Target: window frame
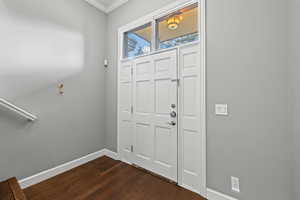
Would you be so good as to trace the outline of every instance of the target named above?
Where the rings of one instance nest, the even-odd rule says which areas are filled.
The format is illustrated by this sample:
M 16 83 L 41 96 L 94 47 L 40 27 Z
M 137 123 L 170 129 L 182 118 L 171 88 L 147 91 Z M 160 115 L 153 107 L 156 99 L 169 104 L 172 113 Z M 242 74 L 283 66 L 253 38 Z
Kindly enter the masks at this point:
M 165 48 L 160 48 L 159 33 L 159 27 L 160 19 L 167 17 L 169 15 L 171 15 L 176 12 L 180 10 L 191 6 L 196 4 L 195 8 L 196 7 L 198 8 L 197 17 L 199 20 L 199 14 L 200 8 L 199 10 L 199 5 L 198 1 L 194 1 L 196 2 L 190 2 L 190 3 L 178 8 L 170 10 L 169 12 L 159 15 L 154 18 L 155 24 L 155 50 L 157 51 L 165 49 L 176 48 L 174 47 L 180 46 L 186 44 L 188 44 L 199 41 L 199 36 L 197 40 L 190 42 L 185 43 L 183 44 L 177 45 L 171 47 Z M 200 33 L 199 27 L 198 26 L 198 36 Z
M 122 51 L 123 51 L 122 55 L 123 53 L 123 58 L 132 58 L 140 56 L 146 55 L 152 52 L 153 48 L 153 26 L 152 22 L 148 22 L 150 23 L 146 23 L 133 29 L 127 31 L 123 33 L 123 46 Z M 135 31 L 140 30 L 144 28 L 147 28 L 145 27 L 150 27 L 151 29 L 151 38 L 149 42 L 150 42 L 150 51 L 146 53 L 140 55 L 134 56 L 129 57 L 129 56 L 126 57 L 127 54 L 128 56 L 128 45 L 125 45 L 126 43 L 128 44 L 128 39 L 127 34 L 131 32 L 135 32 Z M 137 37 L 141 37 L 139 36 L 137 35 Z M 136 33 L 132 33 L 134 34 Z

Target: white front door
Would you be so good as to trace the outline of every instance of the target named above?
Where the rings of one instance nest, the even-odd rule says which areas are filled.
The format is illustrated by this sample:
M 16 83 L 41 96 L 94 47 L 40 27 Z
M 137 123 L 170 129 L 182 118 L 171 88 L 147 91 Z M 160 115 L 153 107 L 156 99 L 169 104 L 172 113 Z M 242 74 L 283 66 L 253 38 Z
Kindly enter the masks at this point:
M 177 182 L 177 109 L 178 105 L 177 100 L 177 50 L 174 50 L 165 52 L 136 59 L 133 63 L 133 129 L 134 134 L 133 162 L 137 165 L 176 182 Z

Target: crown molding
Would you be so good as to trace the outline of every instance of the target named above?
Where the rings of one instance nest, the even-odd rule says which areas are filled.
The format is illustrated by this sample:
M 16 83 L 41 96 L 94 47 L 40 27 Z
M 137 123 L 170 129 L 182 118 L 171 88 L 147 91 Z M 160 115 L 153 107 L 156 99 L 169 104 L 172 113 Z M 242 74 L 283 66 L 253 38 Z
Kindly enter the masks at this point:
M 107 13 L 106 6 L 105 6 L 101 3 L 100 3 L 95 0 L 83 0 L 85 1 L 89 4 L 93 6 L 99 10 L 104 12 Z
M 114 3 L 107 8 L 107 13 L 111 12 L 121 6 L 129 1 L 130 0 L 116 0 Z
M 114 1 L 112 5 L 108 6 L 106 6 L 103 4 L 95 0 L 83 0 L 85 1 L 99 10 L 105 12 L 107 14 L 111 12 L 119 7 L 124 4 L 128 2 L 130 0 L 118 0 Z

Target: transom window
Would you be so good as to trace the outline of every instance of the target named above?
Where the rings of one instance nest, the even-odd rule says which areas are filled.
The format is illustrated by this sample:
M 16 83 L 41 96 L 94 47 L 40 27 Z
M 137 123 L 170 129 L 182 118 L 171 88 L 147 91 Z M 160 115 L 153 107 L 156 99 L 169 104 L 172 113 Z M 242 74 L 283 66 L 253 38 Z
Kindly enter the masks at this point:
M 125 58 L 129 57 L 133 57 L 143 55 L 149 53 L 150 54 L 152 41 L 151 42 L 152 34 L 152 29 L 151 22 L 147 24 L 142 26 L 128 32 L 124 33 L 124 56 Z
M 198 7 L 196 3 L 190 6 L 177 11 L 171 14 L 156 20 L 157 30 L 157 49 L 163 49 L 173 47 L 182 44 L 198 40 L 199 35 L 198 34 Z
M 195 3 L 184 8 L 178 10 L 167 15 L 154 20 L 154 23 L 150 22 L 144 25 L 124 33 L 123 58 L 129 58 L 139 56 L 149 53 L 154 50 L 165 49 L 192 42 L 199 40 L 198 19 L 198 3 Z M 154 38 L 153 30 L 156 30 Z

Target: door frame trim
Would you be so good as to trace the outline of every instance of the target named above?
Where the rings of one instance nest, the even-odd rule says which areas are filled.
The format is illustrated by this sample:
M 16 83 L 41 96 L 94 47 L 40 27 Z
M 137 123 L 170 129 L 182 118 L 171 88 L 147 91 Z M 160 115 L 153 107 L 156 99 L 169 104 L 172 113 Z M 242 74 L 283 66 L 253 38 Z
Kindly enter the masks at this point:
M 153 21 L 160 16 L 170 13 L 172 11 L 190 4 L 198 2 L 200 10 L 199 15 L 198 25 L 200 36 L 200 41 L 196 41 L 199 43 L 200 57 L 200 80 L 201 84 L 200 89 L 200 106 L 201 110 L 200 117 L 201 121 L 200 122 L 201 128 L 200 132 L 202 137 L 201 140 L 201 159 L 202 178 L 201 183 L 200 195 L 207 198 L 207 160 L 206 137 L 207 133 L 206 124 L 206 117 L 207 119 L 206 110 L 207 109 L 206 102 L 206 0 L 178 0 L 166 6 L 123 26 L 118 29 L 118 55 L 117 78 L 117 136 L 117 149 L 118 153 L 120 152 L 119 121 L 120 121 L 119 110 L 119 106 L 120 100 L 119 96 L 120 86 L 119 82 L 120 74 L 120 69 L 121 63 L 127 60 L 137 59 L 134 58 L 123 59 L 123 36 L 124 32 L 128 31 L 134 28 Z M 159 50 L 151 52 L 151 54 L 160 52 Z M 174 47 L 179 48 L 183 46 Z M 169 48 L 164 50 L 170 50 Z
M 206 147 L 207 140 L 207 136 L 206 121 L 207 117 L 206 112 L 207 107 L 206 102 L 206 47 L 206 0 L 198 0 L 199 5 L 201 5 L 200 8 L 200 15 L 198 16 L 199 20 L 198 19 L 199 24 L 198 25 L 200 32 L 201 37 L 199 46 L 200 48 L 200 85 L 201 83 L 200 90 L 200 111 L 201 109 L 200 118 L 200 124 L 201 128 L 200 132 L 202 137 L 201 147 L 202 157 L 201 155 L 202 169 L 203 179 L 201 188 L 201 192 L 200 192 L 202 196 L 207 197 L 207 168 L 206 170 L 207 164 L 207 145 Z

